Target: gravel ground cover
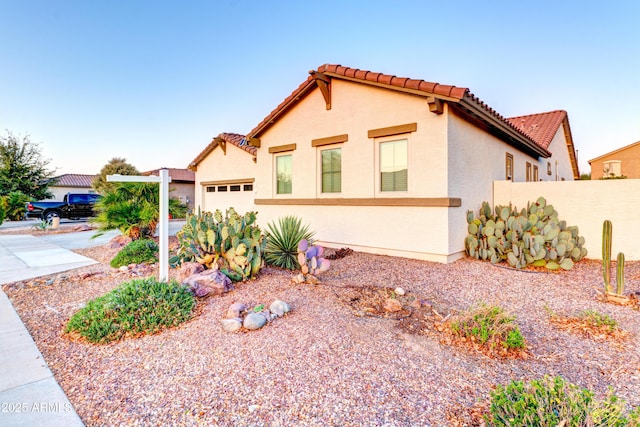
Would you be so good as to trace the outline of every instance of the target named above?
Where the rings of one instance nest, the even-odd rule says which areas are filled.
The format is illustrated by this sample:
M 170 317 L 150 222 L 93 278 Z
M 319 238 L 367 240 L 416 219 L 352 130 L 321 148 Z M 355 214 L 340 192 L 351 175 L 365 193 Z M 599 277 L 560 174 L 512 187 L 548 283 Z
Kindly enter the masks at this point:
M 134 277 L 157 274 L 157 267 L 135 268 L 125 273 L 107 266 L 117 250 L 102 247 L 76 251 L 102 263 L 30 281 L 8 284 L 3 287 L 36 342 L 57 379 L 84 422 L 91 426 L 113 425 L 328 426 L 423 426 L 474 425 L 471 408 L 487 398 L 492 387 L 516 379 L 538 379 L 546 374 L 561 376 L 602 396 L 610 386 L 631 405 L 640 405 L 640 311 L 599 301 L 596 292 L 603 287 L 599 262 L 585 259 L 568 272 L 555 273 L 516 271 L 465 258 L 448 265 L 355 252 L 332 262 L 332 269 L 323 274 L 321 285 L 293 284 L 291 272 L 270 268 L 263 269 L 257 280 L 238 284 L 233 292 L 199 301 L 196 317 L 176 328 L 154 335 L 99 346 L 70 340 L 62 333 L 67 320 L 83 304 Z M 438 326 L 439 320 L 479 302 L 500 305 L 514 316 L 529 345 L 527 358 L 505 359 L 488 357 L 469 346 L 453 346 Z M 219 324 L 231 303 L 268 304 L 277 298 L 289 302 L 293 311 L 256 332 L 225 333 Z M 568 316 L 589 309 L 611 316 L 627 334 L 623 340 L 593 339 L 553 325 L 549 312 Z M 424 305 L 389 314 L 373 306 L 383 290 L 400 286 Z M 627 290 L 640 291 L 640 262 L 627 262 Z

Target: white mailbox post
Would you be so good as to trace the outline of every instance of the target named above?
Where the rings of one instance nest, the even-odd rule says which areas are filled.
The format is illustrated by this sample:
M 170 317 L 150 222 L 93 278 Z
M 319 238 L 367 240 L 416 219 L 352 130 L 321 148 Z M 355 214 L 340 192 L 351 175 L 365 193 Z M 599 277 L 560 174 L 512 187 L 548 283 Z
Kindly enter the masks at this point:
M 168 239 L 169 201 L 168 193 L 169 188 L 168 184 L 172 181 L 167 169 L 159 169 L 159 176 L 142 176 L 124 175 L 116 174 L 106 176 L 108 182 L 139 182 L 160 183 L 159 194 L 159 221 L 158 225 L 159 243 L 159 281 L 164 282 L 168 282 Z

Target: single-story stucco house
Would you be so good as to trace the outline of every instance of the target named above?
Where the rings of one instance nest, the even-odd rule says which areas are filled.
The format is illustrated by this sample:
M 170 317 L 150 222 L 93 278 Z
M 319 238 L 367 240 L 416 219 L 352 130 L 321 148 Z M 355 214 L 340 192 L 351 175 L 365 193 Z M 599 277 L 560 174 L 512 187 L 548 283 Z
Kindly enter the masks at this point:
M 640 178 L 640 141 L 636 142 L 607 153 L 588 161 L 591 168 L 591 179 L 612 178 L 626 177 L 627 178 Z
M 192 211 L 195 205 L 195 189 L 195 173 L 191 170 L 179 168 L 161 168 L 143 172 L 141 174 L 145 176 L 153 175 L 158 176 L 160 169 L 167 169 L 171 180 L 169 187 L 170 192 L 169 197 L 179 199 L 181 203 L 187 205 L 188 209 Z
M 69 193 L 92 194 L 96 192 L 92 187 L 92 183 L 96 176 L 97 175 L 79 174 L 64 174 L 59 176 L 52 178 L 49 188 L 53 195 L 53 200 L 62 201 L 65 195 Z
M 483 201 L 492 201 L 492 185 L 495 180 L 532 181 L 577 180 L 579 173 L 567 112 L 561 110 L 510 118 L 503 117 L 471 93 L 469 89 L 335 65 L 324 65 L 315 70 L 260 123 L 246 135 L 220 134 L 189 164 L 196 173 L 196 205 L 208 210 L 233 206 L 239 211 L 258 210 L 258 222 L 263 226 L 279 217 L 292 214 L 298 216 L 314 230 L 321 244 L 331 247 L 347 246 L 355 250 L 443 262 L 452 261 L 464 255 L 463 241 L 467 232 L 466 211 L 478 209 Z M 236 200 L 228 197 L 230 185 L 235 185 Z M 218 186 L 227 187 L 222 197 Z

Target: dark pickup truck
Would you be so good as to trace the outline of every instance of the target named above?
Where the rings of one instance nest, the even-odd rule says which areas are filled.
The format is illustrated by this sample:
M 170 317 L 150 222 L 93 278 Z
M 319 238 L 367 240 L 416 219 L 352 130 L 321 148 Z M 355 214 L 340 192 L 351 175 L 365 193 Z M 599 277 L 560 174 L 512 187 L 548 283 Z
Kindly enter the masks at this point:
M 47 221 L 51 221 L 56 217 L 70 219 L 79 219 L 94 216 L 93 208 L 95 204 L 101 196 L 97 194 L 79 194 L 69 193 L 64 196 L 63 201 L 44 201 L 30 202 L 26 204 L 26 216 L 29 218 L 39 218 Z

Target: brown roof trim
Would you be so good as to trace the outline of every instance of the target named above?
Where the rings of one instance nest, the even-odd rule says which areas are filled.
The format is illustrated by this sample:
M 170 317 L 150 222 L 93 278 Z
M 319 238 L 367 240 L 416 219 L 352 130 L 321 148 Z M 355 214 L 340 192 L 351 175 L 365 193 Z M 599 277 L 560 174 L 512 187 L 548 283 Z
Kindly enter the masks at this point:
M 257 147 L 249 145 L 248 138 L 241 134 L 229 133 L 221 133 L 213 138 L 207 147 L 189 164 L 188 169 L 196 172 L 199 163 L 210 154 L 209 153 L 222 143 L 229 143 L 254 156 L 257 154 Z
M 592 162 L 600 160 L 611 155 L 616 154 L 622 151 L 626 150 L 635 146 L 640 145 L 640 141 L 637 141 L 637 142 L 630 144 L 599 156 L 588 161 L 589 164 L 593 163 Z
M 491 130 L 493 134 L 506 140 L 517 148 L 521 149 L 535 156 L 550 157 L 551 153 L 539 145 L 525 133 L 516 127 L 470 92 L 468 88 L 442 84 L 363 70 L 332 64 L 325 64 L 310 73 L 321 73 L 326 76 L 384 88 L 420 96 L 434 97 L 450 104 L 460 106 L 458 110 L 466 117 L 475 118 L 475 122 L 484 122 L 483 128 Z M 317 87 L 315 78 L 311 75 L 261 122 L 248 133 L 248 137 L 257 137 L 272 125 L 276 120 Z
M 348 134 L 340 134 L 342 135 L 337 135 L 329 137 L 314 139 L 310 142 L 312 147 L 316 147 L 335 144 L 347 142 L 348 140 Z
M 460 207 L 462 204 L 461 198 L 449 197 L 418 198 L 383 197 L 379 198 L 298 198 L 268 199 L 254 199 L 255 205 L 301 205 L 324 206 L 407 206 L 430 207 Z

